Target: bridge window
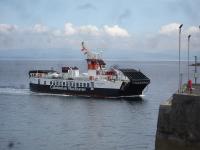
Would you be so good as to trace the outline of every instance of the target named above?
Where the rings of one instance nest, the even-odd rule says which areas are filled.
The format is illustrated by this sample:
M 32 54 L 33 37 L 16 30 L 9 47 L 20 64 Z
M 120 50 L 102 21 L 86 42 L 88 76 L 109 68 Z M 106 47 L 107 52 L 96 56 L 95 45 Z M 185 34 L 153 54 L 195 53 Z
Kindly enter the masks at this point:
M 89 83 L 87 83 L 87 88 L 89 88 Z
M 94 82 L 91 82 L 91 88 L 94 88 Z
M 76 87 L 79 87 L 79 83 L 76 83 Z
M 50 85 L 52 85 L 52 81 L 50 81 Z
M 65 82 L 63 82 L 63 86 L 65 86 Z
M 86 83 L 83 83 L 83 87 L 86 87 Z

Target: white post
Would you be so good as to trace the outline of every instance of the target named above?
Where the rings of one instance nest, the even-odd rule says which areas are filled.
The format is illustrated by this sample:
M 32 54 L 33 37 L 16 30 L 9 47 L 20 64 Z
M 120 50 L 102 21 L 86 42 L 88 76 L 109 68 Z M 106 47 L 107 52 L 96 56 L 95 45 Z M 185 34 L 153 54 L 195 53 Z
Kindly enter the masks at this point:
M 190 80 L 189 73 L 189 53 L 190 43 L 190 39 L 191 35 L 188 35 L 188 82 Z
M 180 57 L 181 43 L 181 29 L 183 25 L 182 23 L 179 27 L 179 86 L 178 93 L 182 92 L 181 91 L 181 76 L 180 78 L 181 74 L 180 69 L 181 68 L 180 64 L 181 66 L 180 61 Z

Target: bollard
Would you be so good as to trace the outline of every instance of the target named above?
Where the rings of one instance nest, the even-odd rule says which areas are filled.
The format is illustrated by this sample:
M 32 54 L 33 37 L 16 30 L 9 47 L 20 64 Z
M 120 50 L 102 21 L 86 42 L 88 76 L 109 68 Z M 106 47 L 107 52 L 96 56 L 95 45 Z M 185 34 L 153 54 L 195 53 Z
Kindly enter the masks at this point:
M 191 93 L 192 93 L 192 80 L 188 80 L 188 92 Z

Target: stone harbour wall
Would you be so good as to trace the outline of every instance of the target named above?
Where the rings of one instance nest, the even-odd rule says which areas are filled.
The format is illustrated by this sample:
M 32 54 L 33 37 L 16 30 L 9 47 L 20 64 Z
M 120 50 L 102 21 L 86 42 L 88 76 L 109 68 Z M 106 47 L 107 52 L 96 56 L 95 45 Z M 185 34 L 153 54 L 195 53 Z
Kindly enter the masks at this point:
M 174 94 L 170 100 L 166 101 L 162 104 L 160 105 L 159 112 L 157 128 L 156 136 L 155 149 L 158 150 L 200 150 L 200 95 L 190 94 L 185 93 L 183 94 Z

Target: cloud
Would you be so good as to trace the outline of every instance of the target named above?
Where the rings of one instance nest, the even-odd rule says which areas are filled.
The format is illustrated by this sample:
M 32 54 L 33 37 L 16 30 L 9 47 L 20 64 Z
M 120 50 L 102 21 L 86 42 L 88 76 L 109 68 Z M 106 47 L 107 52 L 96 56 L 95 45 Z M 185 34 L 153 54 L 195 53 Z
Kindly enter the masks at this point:
M 65 26 L 64 31 L 66 36 L 77 35 L 81 35 L 79 34 L 83 35 L 96 36 L 102 36 L 119 37 L 128 37 L 129 35 L 129 34 L 127 30 L 122 28 L 117 25 L 111 26 L 105 25 L 101 28 L 96 27 L 98 26 L 91 25 L 75 26 L 71 23 L 66 23 Z
M 129 37 L 129 32 L 128 34 L 127 30 L 124 29 L 119 27 L 118 25 L 113 25 L 115 26 L 110 27 L 106 25 L 103 27 L 104 32 L 109 35 L 113 37 Z
M 160 28 L 159 32 L 160 34 L 169 35 L 173 34 L 177 32 L 180 25 L 179 23 L 172 23 L 165 25 Z
M 92 25 L 86 25 L 76 26 L 69 22 L 64 24 L 63 29 L 53 29 L 47 26 L 40 24 L 36 24 L 30 27 L 18 27 L 14 25 L 4 24 L 0 24 L 0 50 L 3 49 L 37 49 L 60 48 L 64 48 L 68 47 L 73 48 L 79 48 L 79 43 L 83 40 L 89 41 L 89 43 L 94 43 L 94 47 L 98 46 L 99 48 L 102 43 L 106 47 L 115 47 L 115 43 L 119 43 L 118 40 L 125 41 L 129 38 L 129 34 L 127 30 L 117 25 L 111 26 L 106 25 L 99 27 Z M 124 42 L 124 47 L 127 47 L 126 42 Z M 124 39 L 118 39 L 122 37 Z
M 68 36 L 74 35 L 77 34 L 93 35 L 99 35 L 100 33 L 99 29 L 95 26 L 91 25 L 75 26 L 71 23 L 66 23 L 64 29 L 65 35 Z
M 17 27 L 16 25 L 4 24 L 0 24 L 0 33 L 6 33 L 14 31 L 18 28 Z
M 41 24 L 37 24 L 30 27 L 17 27 L 16 25 L 4 24 L 0 24 L 0 50 L 7 49 L 13 50 L 16 49 L 33 49 L 37 50 L 46 49 L 46 50 L 51 49 L 67 49 L 71 50 L 76 49 L 80 49 L 80 43 L 84 40 L 88 44 L 90 49 L 98 50 L 98 49 L 110 52 L 110 53 L 117 52 L 123 55 L 127 55 L 135 52 L 150 53 L 158 53 L 162 54 L 171 53 L 175 54 L 178 46 L 178 29 L 179 23 L 171 23 L 161 26 L 155 33 L 151 33 L 140 35 L 134 34 L 129 33 L 126 29 L 121 27 L 118 25 L 105 25 L 98 27 L 94 25 L 84 25 L 78 26 L 68 22 L 65 23 L 63 28 L 56 29 L 45 26 Z M 191 40 L 191 50 L 195 51 L 199 51 L 200 44 L 199 43 L 200 36 L 198 27 L 193 26 L 183 27 L 182 42 L 182 51 L 187 50 L 187 36 L 189 32 L 192 35 Z
M 48 31 L 48 27 L 41 24 L 35 24 L 32 29 L 34 33 L 35 32 L 40 33 L 44 33 Z
M 72 24 L 73 23 L 66 23 L 64 26 L 64 31 L 65 35 L 69 36 L 72 35 L 73 35 L 77 32 L 75 28 Z
M 90 25 L 85 25 L 87 26 L 82 26 L 78 28 L 79 32 L 83 34 L 96 35 L 94 36 L 100 35 L 100 31 L 99 30 L 96 26 Z
M 170 53 L 174 53 L 173 49 L 174 50 L 177 50 L 178 46 L 178 36 L 180 23 L 171 23 L 161 26 L 157 33 L 153 33 L 149 36 L 148 37 L 144 37 L 144 43 L 139 43 L 144 46 L 143 50 L 144 48 L 148 49 L 148 47 L 152 51 L 158 52 L 158 51 L 162 52 L 169 51 Z M 190 40 L 191 48 L 192 52 L 196 52 L 199 51 L 200 45 L 199 41 L 200 37 L 200 32 L 198 27 L 192 26 L 183 26 L 182 30 L 181 39 L 181 45 L 182 51 L 186 51 L 187 49 L 187 38 L 190 33 L 192 35 Z M 184 54 L 186 54 L 185 52 Z
M 87 10 L 92 9 L 92 10 L 97 8 L 92 4 L 90 3 L 86 3 L 81 5 L 80 5 L 76 8 L 79 10 Z
M 61 30 L 57 29 L 52 31 L 53 36 L 58 36 L 56 37 L 63 36 L 63 34 Z
M 192 26 L 188 28 L 186 32 L 188 34 L 195 34 L 200 32 L 200 31 L 199 27 L 193 26 Z

